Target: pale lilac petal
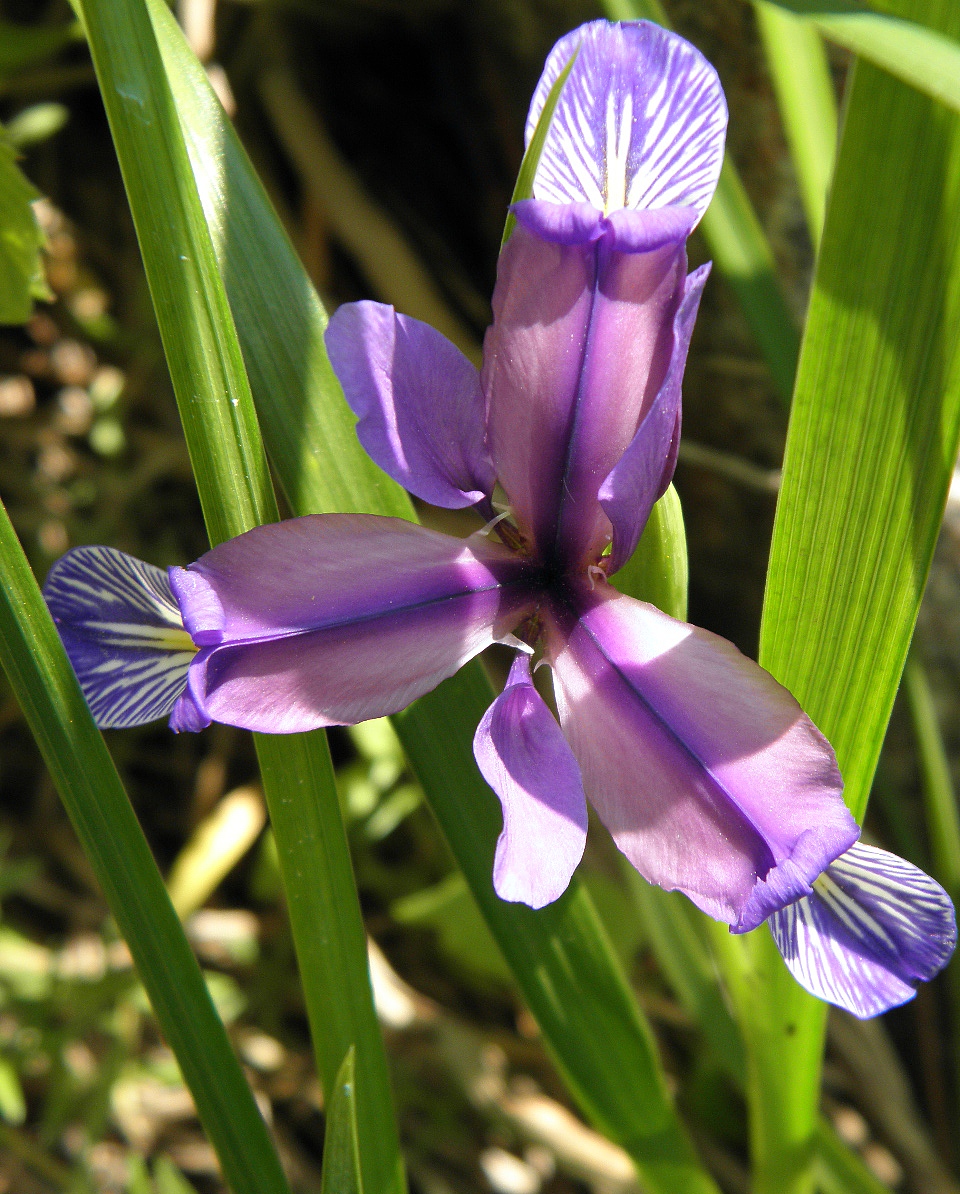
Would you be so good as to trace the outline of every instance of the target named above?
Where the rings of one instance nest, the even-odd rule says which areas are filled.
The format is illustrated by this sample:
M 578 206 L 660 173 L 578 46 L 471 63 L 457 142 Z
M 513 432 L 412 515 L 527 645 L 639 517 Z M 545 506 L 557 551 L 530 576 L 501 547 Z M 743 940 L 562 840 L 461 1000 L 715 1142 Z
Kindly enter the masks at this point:
M 364 515 L 316 515 L 258 528 L 215 548 L 186 570 L 172 570 L 171 581 L 186 618 L 201 632 L 214 628 L 221 636 L 217 644 L 202 648 L 189 670 L 189 690 L 197 708 L 211 719 L 265 732 L 294 732 L 331 724 L 348 724 L 397 711 L 453 673 L 470 658 L 512 629 L 533 607 L 528 563 L 481 535 L 462 541 L 400 520 Z M 215 624 L 206 627 L 202 616 L 213 608 Z M 204 585 L 216 595 L 216 604 L 203 591 Z
M 841 800 L 842 783 L 831 748 L 786 690 L 724 639 L 676 621 L 646 604 L 615 594 L 602 581 L 592 593 L 584 589 L 575 608 L 555 607 L 555 621 L 549 628 L 548 657 L 553 667 L 561 723 L 581 768 L 586 792 L 620 848 L 648 881 L 685 892 L 703 911 L 742 932 L 754 927 L 778 908 L 804 894 L 821 871 L 855 841 L 860 831 Z
M 578 568 L 596 560 L 611 536 L 610 522 L 599 505 L 598 490 L 631 441 L 663 382 L 671 359 L 674 318 L 683 293 L 687 261 L 682 243 L 635 255 L 612 252 L 602 243 L 598 246 L 549 244 L 519 225 L 502 251 L 493 301 L 495 319 L 485 339 L 483 381 L 487 397 L 490 446 L 498 475 L 519 522 L 543 558 Z
M 496 698 L 480 722 L 474 740 L 474 753 L 481 773 L 500 798 L 503 811 L 503 829 L 498 840 L 494 866 L 494 888 L 501 899 L 540 908 L 556 900 L 563 893 L 583 855 L 587 832 L 587 811 L 579 768 L 558 724 L 531 681 L 529 656 L 520 653 L 513 664 L 504 692 Z
M 552 85 L 575 52 L 577 57 L 557 104 L 534 180 L 533 197 L 559 204 L 586 202 L 606 214 L 620 207 L 634 210 L 686 206 L 702 216 L 712 196 L 722 164 L 727 112 L 720 82 L 711 64 L 686 40 L 649 22 L 610 23 L 596 20 L 563 37 L 550 53 L 529 110 L 526 135 L 528 145 Z
M 325 341 L 330 359 L 351 408 L 358 417 L 357 434 L 367 453 L 381 468 L 411 492 L 434 505 L 455 509 L 472 505 L 491 494 L 495 479 L 485 444 L 484 405 L 477 370 L 455 346 L 427 324 L 399 314 L 390 306 L 367 301 L 340 306 L 327 327 Z
M 646 252 L 671 244 L 680 244 L 685 242 L 696 223 L 697 214 L 694 208 L 683 207 L 636 211 L 618 210 L 606 216 L 587 203 L 558 204 L 536 199 L 519 200 L 511 208 L 520 224 L 542 239 L 566 245 L 593 243 L 603 238 L 607 248 L 629 253 Z
M 143 724 L 168 715 L 184 689 L 189 666 L 196 650 L 184 626 L 165 572 L 109 547 L 90 546 L 73 549 L 53 565 L 44 586 L 44 595 L 93 716 L 102 728 L 123 728 Z
M 813 885 L 813 893 L 776 912 L 768 921 L 775 940 L 793 977 L 809 992 L 862 1018 L 875 1016 L 914 997 L 918 982 L 929 980 L 948 963 L 956 944 L 956 919 L 953 905 L 942 887 L 918 868 L 891 853 L 858 843 L 832 863 Z
M 631 442 L 600 488 L 598 500 L 613 526 L 613 544 L 608 574 L 612 575 L 627 561 L 636 547 L 653 506 L 669 485 L 675 467 L 681 415 L 681 386 L 689 346 L 702 292 L 711 268 L 705 264 L 687 278 L 682 299 L 674 320 L 673 345 L 666 377 Z

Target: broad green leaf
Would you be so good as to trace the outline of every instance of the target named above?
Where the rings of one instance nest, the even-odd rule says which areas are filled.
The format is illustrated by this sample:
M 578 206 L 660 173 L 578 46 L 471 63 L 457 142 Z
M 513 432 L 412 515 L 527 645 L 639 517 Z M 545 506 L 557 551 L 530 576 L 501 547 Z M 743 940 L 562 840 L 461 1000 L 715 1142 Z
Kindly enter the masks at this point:
M 328 1102 L 323 1153 L 321 1194 L 363 1194 L 363 1180 L 361 1171 L 357 1125 L 354 1052 L 352 1046 L 345 1056 Z
M 688 566 L 683 516 L 679 496 L 672 484 L 654 506 L 638 545 L 630 559 L 610 580 L 614 587 L 626 594 L 651 603 L 672 616 L 682 620 L 686 617 L 688 582 Z
M 26 322 L 30 317 L 34 298 L 50 297 L 44 282 L 40 253 L 43 237 L 31 204 L 40 196 L 23 174 L 16 162 L 16 150 L 4 130 L 0 127 L 0 323 L 16 324 Z
M 833 0 L 769 0 L 777 7 L 807 17 L 826 37 L 926 94 L 960 112 L 960 43 L 955 35 L 948 35 L 913 21 L 871 11 L 853 3 Z
M 288 1194 L 288 1187 L 263 1121 L 208 994 L 204 981 L 102 738 L 94 724 L 60 640 L 6 513 L 0 508 L 0 661 L 38 744 L 86 854 L 127 944 L 165 1037 L 174 1052 L 234 1194 Z
M 539 914 L 500 902 L 491 886 L 493 852 L 499 829 L 498 804 L 476 771 L 471 748 L 474 729 L 494 694 L 479 664 L 472 664 L 397 721 L 400 736 L 461 867 L 563 1074 L 590 1117 L 629 1150 L 659 1194 L 715 1189 L 698 1165 L 667 1093 L 653 1038 L 635 1003 L 586 893 L 576 883 L 564 902 Z M 353 433 L 353 420 L 327 364 L 322 341 L 323 311 L 196 59 L 190 54 L 165 6 L 151 0 L 151 13 L 157 27 L 208 220 L 211 225 L 270 454 L 278 478 L 296 514 L 342 508 L 413 517 L 409 497 L 367 461 Z M 314 458 L 309 469 L 302 465 L 301 425 L 307 427 Z M 302 303 L 310 318 L 291 313 L 282 300 Z M 309 432 L 310 427 L 329 429 L 329 434 Z
M 875 68 L 860 62 L 853 82 L 814 283 L 789 432 L 769 568 L 761 638 L 761 662 L 791 690 L 836 749 L 851 810 L 861 819 L 910 641 L 960 441 L 960 118 Z M 765 930 L 745 941 L 727 974 L 741 970 L 739 1010 L 750 1053 L 754 1159 L 758 1194 L 777 1194 L 810 1188 L 824 1010 L 792 982 Z M 902 0 L 901 14 L 934 22 L 951 35 L 960 31 L 960 9 L 955 4 Z
M 241 352 L 215 251 L 151 19 L 143 0 L 86 0 L 82 11 L 127 193 L 210 537 L 214 543 L 279 517 Z M 364 1094 L 357 1111 L 363 1145 L 362 1161 L 371 1189 L 398 1194 L 405 1188 L 383 1044 L 373 1006 L 366 961 L 365 937 L 324 734 L 255 738 L 303 980 L 305 998 L 322 1082 L 330 1089 L 346 1049 L 356 1047 Z M 207 168 L 216 171 L 217 147 L 212 146 Z
M 735 167 L 728 155 L 725 159 L 715 195 L 699 227 L 718 271 L 732 287 L 769 368 L 779 396 L 786 403 L 790 403 L 799 349 L 799 334 L 776 275 L 772 250 Z M 672 28 L 660 0 L 602 0 L 603 9 L 611 20 L 648 19 L 668 28 Z

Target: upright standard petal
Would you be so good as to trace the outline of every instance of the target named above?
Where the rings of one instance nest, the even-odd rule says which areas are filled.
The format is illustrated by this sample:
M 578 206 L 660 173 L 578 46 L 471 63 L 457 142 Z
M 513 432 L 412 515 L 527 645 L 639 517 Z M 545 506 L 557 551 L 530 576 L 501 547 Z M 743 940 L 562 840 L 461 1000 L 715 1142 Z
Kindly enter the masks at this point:
M 453 673 L 486 646 L 507 634 L 535 605 L 528 562 L 482 536 L 458 540 L 400 520 L 370 515 L 314 515 L 254 529 L 213 549 L 188 569 L 171 570 L 172 587 L 197 641 L 206 643 L 189 669 L 189 692 L 197 710 L 211 719 L 265 732 L 294 732 L 334 724 L 349 724 L 397 711 Z
M 495 477 L 485 445 L 485 411 L 477 370 L 454 345 L 427 324 L 396 313 L 393 307 L 367 301 L 340 306 L 327 327 L 325 341 L 330 359 L 351 408 L 359 419 L 357 434 L 365 450 L 385 472 L 414 494 L 435 505 L 450 508 L 469 507 L 492 493 Z
M 197 651 L 184 626 L 165 571 L 109 547 L 90 546 L 72 549 L 53 565 L 42 590 L 95 721 L 103 728 L 127 728 L 168 716 L 185 687 L 188 668 Z
M 662 495 L 671 481 L 676 462 L 681 420 L 681 386 L 687 355 L 700 300 L 710 269 L 709 264 L 701 267 L 686 279 L 682 300 L 674 320 L 672 350 L 666 376 L 655 399 L 646 413 L 633 439 L 600 488 L 599 501 L 613 527 L 613 542 L 609 570 L 610 576 L 622 567 L 635 549 L 654 504 Z
M 686 257 L 682 240 L 644 253 L 616 253 L 606 244 L 565 245 L 547 242 L 521 226 L 516 229 L 501 254 L 493 302 L 494 320 L 485 338 L 483 384 L 487 398 L 490 447 L 498 475 L 520 523 L 544 559 L 575 568 L 598 557 L 611 535 L 610 522 L 599 505 L 598 489 L 630 443 L 668 374 L 674 340 L 674 319 L 684 291 Z
M 497 844 L 493 878 L 495 890 L 501 899 L 540 908 L 556 900 L 564 892 L 584 852 L 587 832 L 587 811 L 579 768 L 560 727 L 532 683 L 529 656 L 518 653 L 503 692 L 497 697 L 479 724 L 474 741 L 474 754 L 483 776 L 498 795 L 503 809 L 503 828 Z
M 929 980 L 946 965 L 956 945 L 956 919 L 953 905 L 942 887 L 917 867 L 888 852 L 858 843 L 832 863 L 814 883 L 812 893 L 776 912 L 769 920 L 771 931 L 791 973 L 804 988 L 817 997 L 841 1007 L 862 1019 L 875 1016 L 914 997 L 918 982 Z
M 684 892 L 704 911 L 741 932 L 754 928 L 775 910 L 809 891 L 816 876 L 855 841 L 860 831 L 841 800 L 842 783 L 832 750 L 787 691 L 724 639 L 676 621 L 650 606 L 616 594 L 602 581 L 592 593 L 584 587 L 556 609 L 548 628 L 548 657 L 554 669 L 561 723 L 581 768 L 587 794 L 625 855 L 648 881 Z
M 728 109 L 714 67 L 690 44 L 677 35 L 646 21 L 616 24 L 595 20 L 560 39 L 549 56 L 529 110 L 525 137 L 528 145 L 552 86 L 573 55 L 577 56 L 554 113 L 533 183 L 533 197 L 558 204 L 585 202 L 606 214 L 621 208 L 633 210 L 691 206 L 699 220 L 713 195 L 722 163 Z

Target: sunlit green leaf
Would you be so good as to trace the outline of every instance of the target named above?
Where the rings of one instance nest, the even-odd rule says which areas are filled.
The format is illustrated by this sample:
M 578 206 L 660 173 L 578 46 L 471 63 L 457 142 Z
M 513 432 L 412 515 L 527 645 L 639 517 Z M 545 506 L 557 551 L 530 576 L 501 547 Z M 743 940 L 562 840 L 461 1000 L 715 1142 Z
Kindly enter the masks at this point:
M 40 253 L 43 237 L 32 207 L 39 194 L 25 177 L 17 164 L 15 148 L 4 130 L 0 127 L 0 323 L 24 323 L 30 316 L 34 298 L 49 296 L 44 282 Z

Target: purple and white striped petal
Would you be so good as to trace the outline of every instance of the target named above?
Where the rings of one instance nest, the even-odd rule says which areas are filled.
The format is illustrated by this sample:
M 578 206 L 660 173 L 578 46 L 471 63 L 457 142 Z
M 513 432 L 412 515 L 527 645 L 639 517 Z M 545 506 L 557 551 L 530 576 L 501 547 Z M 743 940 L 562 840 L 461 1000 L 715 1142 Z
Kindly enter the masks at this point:
M 518 225 L 501 253 L 493 301 L 494 319 L 484 343 L 483 387 L 487 397 L 490 450 L 519 524 L 544 558 L 577 568 L 596 561 L 611 537 L 611 526 L 599 503 L 598 490 L 627 448 L 663 384 L 673 355 L 675 317 L 684 292 L 686 257 L 683 242 L 636 254 L 614 252 L 606 245 L 565 245 L 547 242 Z M 664 462 L 671 442 L 664 443 Z
M 358 416 L 357 435 L 368 454 L 390 476 L 423 500 L 445 508 L 464 508 L 492 494 L 495 478 L 485 444 L 485 410 L 477 370 L 448 339 L 425 323 L 396 313 L 392 306 L 366 301 L 340 306 L 327 327 L 325 341 L 331 362 L 353 412 Z
M 775 941 L 792 975 L 808 992 L 861 1018 L 873 1017 L 914 997 L 918 982 L 929 980 L 947 964 L 956 944 L 956 920 L 953 905 L 942 887 L 917 867 L 888 852 L 858 843 L 833 862 L 813 884 L 813 893 L 777 911 L 768 921 Z
M 860 831 L 842 801 L 842 781 L 831 748 L 782 685 L 723 639 L 668 617 L 653 607 L 617 594 L 601 581 L 592 592 L 584 587 L 571 607 L 556 603 L 548 632 L 547 657 L 553 668 L 560 722 L 579 762 L 587 795 L 628 860 L 653 884 L 684 891 L 701 909 L 741 933 L 755 927 L 774 911 L 808 892 L 819 873 L 855 841 Z
M 255 529 L 214 548 L 188 569 L 171 569 L 171 584 L 196 640 L 205 643 L 189 670 L 189 692 L 198 711 L 214 720 L 264 732 L 285 733 L 360 721 L 398 711 L 459 669 L 465 662 L 513 629 L 535 606 L 528 562 L 479 534 L 462 541 L 401 520 L 367 515 L 313 515 Z
M 89 546 L 70 550 L 50 569 L 43 592 L 94 718 L 101 728 L 127 728 L 168 716 L 186 686 L 187 670 L 197 651 L 184 626 L 165 572 L 110 547 Z
M 672 351 L 666 377 L 631 442 L 600 488 L 598 501 L 613 525 L 613 542 L 608 574 L 612 575 L 623 566 L 635 549 L 654 504 L 662 495 L 671 481 L 676 463 L 681 421 L 681 386 L 687 355 L 700 300 L 710 269 L 708 263 L 687 277 L 679 308 L 674 319 Z
M 727 109 L 719 79 L 709 62 L 686 40 L 647 21 L 615 24 L 596 20 L 563 37 L 550 53 L 527 115 L 526 140 L 529 144 L 550 90 L 574 53 L 578 55 L 557 104 L 534 179 L 533 196 L 557 204 L 585 202 L 607 215 L 620 207 L 634 210 L 691 206 L 699 220 L 711 200 L 722 165 Z
M 587 833 L 587 810 L 579 768 L 559 725 L 532 683 L 529 657 L 521 652 L 513 663 L 505 689 L 494 701 L 479 724 L 474 740 L 474 753 L 480 770 L 501 801 L 504 825 L 497 844 L 493 876 L 494 888 L 501 899 L 540 908 L 556 900 L 566 889 L 584 851 Z

